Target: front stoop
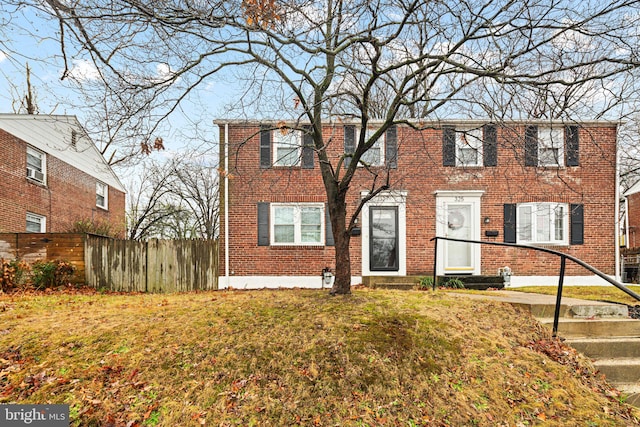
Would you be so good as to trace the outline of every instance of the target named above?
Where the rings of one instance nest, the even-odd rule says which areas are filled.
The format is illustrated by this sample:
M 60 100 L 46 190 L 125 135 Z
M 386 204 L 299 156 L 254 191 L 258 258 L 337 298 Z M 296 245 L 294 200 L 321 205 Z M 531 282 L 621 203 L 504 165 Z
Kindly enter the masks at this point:
M 594 365 L 606 378 L 613 385 L 625 395 L 627 403 L 640 408 L 640 320 L 628 318 L 628 306 L 617 304 L 606 304 L 592 305 L 586 304 L 564 307 L 558 326 L 558 334 L 564 338 L 566 343 L 593 360 Z M 536 316 L 542 324 L 552 327 L 554 319 L 547 314 L 553 311 L 553 307 L 539 308 L 535 310 L 544 316 Z

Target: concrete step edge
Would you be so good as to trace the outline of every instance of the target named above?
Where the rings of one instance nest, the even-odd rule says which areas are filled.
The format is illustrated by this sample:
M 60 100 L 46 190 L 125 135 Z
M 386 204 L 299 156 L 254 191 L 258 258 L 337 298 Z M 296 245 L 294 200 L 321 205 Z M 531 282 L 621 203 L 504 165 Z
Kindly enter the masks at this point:
M 611 343 L 615 344 L 628 343 L 640 343 L 640 336 L 634 335 L 628 336 L 611 336 L 589 337 L 574 337 L 566 338 L 565 343 L 567 344 L 571 344 L 575 343 L 579 344 L 602 343 Z
M 615 382 L 611 384 L 614 385 L 616 389 L 623 393 L 628 395 L 635 394 L 640 394 L 640 384 L 636 383 Z
M 634 357 L 617 357 L 615 358 L 601 358 L 597 359 L 593 362 L 595 367 L 602 366 L 623 366 L 636 367 L 640 367 L 640 358 Z
M 640 323 L 640 319 L 635 319 L 627 317 L 606 317 L 592 318 L 570 317 L 571 318 L 564 317 L 560 317 L 558 322 L 567 324 L 574 323 L 583 323 L 606 322 L 613 323 L 617 322 L 634 324 L 632 323 Z M 554 320 L 552 317 L 539 317 L 535 318 L 542 324 L 553 324 Z

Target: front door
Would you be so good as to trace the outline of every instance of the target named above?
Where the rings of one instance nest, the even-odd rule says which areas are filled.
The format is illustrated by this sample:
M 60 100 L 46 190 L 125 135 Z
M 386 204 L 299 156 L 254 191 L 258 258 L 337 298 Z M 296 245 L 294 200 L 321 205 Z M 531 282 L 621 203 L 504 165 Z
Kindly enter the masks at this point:
M 406 203 L 407 193 L 403 191 L 389 191 L 381 193 L 366 203 L 362 210 L 362 227 L 361 231 L 362 247 L 362 276 L 406 276 Z M 361 193 L 364 198 L 368 193 Z
M 369 218 L 370 228 L 369 232 L 370 240 L 370 271 L 398 271 L 398 207 L 394 206 L 372 206 L 370 209 Z
M 439 192 L 437 202 L 438 210 L 436 232 L 438 236 L 464 240 L 480 240 L 480 192 Z M 439 270 L 438 274 L 480 274 L 480 245 L 469 243 L 443 240 L 439 242 L 438 260 Z

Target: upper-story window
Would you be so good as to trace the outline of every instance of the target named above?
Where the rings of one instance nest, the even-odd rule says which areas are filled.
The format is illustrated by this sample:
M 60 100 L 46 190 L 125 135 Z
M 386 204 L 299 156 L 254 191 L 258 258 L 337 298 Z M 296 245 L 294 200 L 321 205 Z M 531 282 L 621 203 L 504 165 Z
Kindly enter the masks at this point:
M 450 125 L 443 126 L 442 134 L 443 152 L 443 166 L 470 167 L 474 167 L 487 166 L 485 167 L 497 166 L 497 127 L 491 123 L 480 127 L 463 126 L 459 127 L 450 126 Z
M 359 165 L 374 166 L 380 166 L 384 165 L 385 161 L 385 153 L 384 149 L 385 145 L 385 134 L 376 139 L 371 147 L 361 156 Z M 365 141 L 369 141 L 373 136 L 378 129 L 374 129 L 368 128 L 365 132 Z
M 300 154 L 302 146 L 302 136 L 300 131 L 286 129 L 281 130 L 275 130 L 273 133 L 273 152 L 274 156 L 273 161 L 273 166 L 297 166 L 300 162 Z
M 456 131 L 456 166 L 483 166 L 483 152 L 482 129 L 478 128 L 470 128 L 468 129 L 461 129 Z
M 579 166 L 579 128 L 575 126 L 542 127 L 534 125 L 526 126 L 525 133 L 525 166 L 544 167 Z
M 103 183 L 98 181 L 96 184 L 96 206 L 104 209 L 108 209 L 108 186 Z
M 379 136 L 371 146 L 360 158 L 358 166 L 385 166 L 389 168 L 397 168 L 398 155 L 397 126 L 391 126 L 383 134 Z M 345 157 L 344 164 L 346 168 L 350 165 L 352 156 L 356 149 L 360 136 L 361 131 L 351 124 L 344 126 L 344 147 Z M 365 141 L 370 141 L 378 129 L 372 128 L 367 128 L 364 135 Z
M 44 184 L 46 176 L 46 155 L 42 152 L 31 147 L 27 147 L 26 154 L 26 174 L 27 178 L 40 183 Z
M 265 169 L 273 167 L 300 167 L 304 169 L 312 169 L 314 166 L 314 157 L 315 153 L 312 139 L 310 133 L 292 129 L 284 128 L 274 128 L 265 124 L 260 130 L 260 168 Z
M 538 130 L 538 162 L 539 166 L 560 166 L 564 164 L 564 134 L 563 129 L 553 128 L 543 128 Z
M 46 217 L 44 216 L 28 212 L 27 211 L 26 218 L 26 231 L 29 232 L 42 233 L 46 232 Z

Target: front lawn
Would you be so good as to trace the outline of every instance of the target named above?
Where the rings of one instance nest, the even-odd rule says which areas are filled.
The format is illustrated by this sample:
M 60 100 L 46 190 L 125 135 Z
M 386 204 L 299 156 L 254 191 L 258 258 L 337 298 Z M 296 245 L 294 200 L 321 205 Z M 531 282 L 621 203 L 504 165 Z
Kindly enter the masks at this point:
M 169 295 L 50 294 L 46 295 L 0 295 L 0 403 L 68 403 L 73 426 L 293 426 L 615 426 L 636 425 L 635 411 L 621 402 L 624 398 L 601 379 L 588 360 L 549 337 L 550 333 L 525 312 L 506 304 L 448 297 L 443 292 L 393 291 L 359 289 L 347 297 L 330 297 L 326 291 L 297 290 L 265 291 L 226 291 Z

